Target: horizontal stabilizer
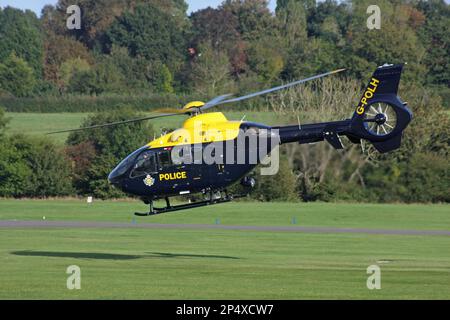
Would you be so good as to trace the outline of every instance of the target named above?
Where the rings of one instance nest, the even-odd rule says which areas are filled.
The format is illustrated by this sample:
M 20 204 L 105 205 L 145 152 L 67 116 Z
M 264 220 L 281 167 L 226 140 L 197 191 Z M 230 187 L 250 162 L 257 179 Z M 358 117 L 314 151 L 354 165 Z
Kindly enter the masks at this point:
M 326 132 L 324 135 L 326 141 L 332 145 L 335 149 L 339 150 L 344 149 L 341 139 L 337 133 L 335 132 Z

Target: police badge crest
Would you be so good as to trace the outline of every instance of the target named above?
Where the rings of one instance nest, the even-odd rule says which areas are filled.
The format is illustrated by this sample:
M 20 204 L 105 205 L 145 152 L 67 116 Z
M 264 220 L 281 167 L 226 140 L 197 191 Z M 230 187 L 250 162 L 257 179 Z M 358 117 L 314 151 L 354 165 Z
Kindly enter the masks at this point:
M 154 185 L 155 181 L 155 180 L 151 175 L 147 175 L 145 179 L 143 181 L 146 186 L 150 187 Z

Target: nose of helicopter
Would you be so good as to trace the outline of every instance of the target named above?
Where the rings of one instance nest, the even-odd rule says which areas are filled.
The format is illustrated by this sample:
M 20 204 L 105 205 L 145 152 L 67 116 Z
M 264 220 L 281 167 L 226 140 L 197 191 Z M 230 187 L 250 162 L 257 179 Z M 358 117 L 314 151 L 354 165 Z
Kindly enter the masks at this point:
M 148 147 L 144 147 L 142 148 L 137 150 L 124 159 L 113 171 L 109 174 L 108 179 L 111 184 L 120 189 L 123 190 L 124 183 L 127 178 L 127 175 L 133 166 L 137 156 L 139 155 L 141 151 L 146 149 Z
M 109 183 L 120 189 L 121 189 L 122 185 L 123 179 L 124 176 L 117 173 L 117 170 L 115 170 L 111 172 L 108 177 Z

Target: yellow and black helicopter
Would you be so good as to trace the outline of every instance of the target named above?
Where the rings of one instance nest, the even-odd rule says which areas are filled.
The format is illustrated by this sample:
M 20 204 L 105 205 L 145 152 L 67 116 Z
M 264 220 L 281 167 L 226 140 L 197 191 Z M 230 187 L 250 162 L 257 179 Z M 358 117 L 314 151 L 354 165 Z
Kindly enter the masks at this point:
M 351 119 L 340 121 L 300 125 L 271 127 L 266 125 L 245 121 L 230 121 L 220 112 L 205 113 L 205 111 L 217 106 L 241 101 L 281 90 L 343 71 L 344 69 L 337 70 L 237 98 L 233 98 L 229 95 L 220 96 L 206 103 L 197 101 L 190 103 L 180 110 L 137 119 L 71 130 L 61 131 L 53 133 L 68 132 L 107 127 L 159 118 L 184 115 L 189 117 L 181 128 L 165 135 L 130 154 L 111 172 L 108 178 L 111 184 L 129 194 L 140 197 L 150 208 L 148 213 L 135 215 L 146 216 L 228 202 L 242 196 L 228 194 L 227 188 L 241 179 L 241 184 L 249 188 L 254 187 L 255 180 L 246 176 L 280 144 L 293 143 L 305 144 L 326 141 L 337 149 L 344 149 L 340 137 L 345 136 L 353 143 L 357 144 L 364 140 L 369 141 L 381 154 L 398 149 L 401 144 L 402 134 L 412 119 L 412 114 L 407 105 L 397 94 L 404 64 L 392 65 L 386 64 L 376 69 Z M 168 198 L 178 196 L 189 196 L 199 193 L 205 194 L 205 200 L 172 206 Z M 154 200 L 166 199 L 166 208 L 154 208 Z M 211 159 L 206 159 L 205 154 Z

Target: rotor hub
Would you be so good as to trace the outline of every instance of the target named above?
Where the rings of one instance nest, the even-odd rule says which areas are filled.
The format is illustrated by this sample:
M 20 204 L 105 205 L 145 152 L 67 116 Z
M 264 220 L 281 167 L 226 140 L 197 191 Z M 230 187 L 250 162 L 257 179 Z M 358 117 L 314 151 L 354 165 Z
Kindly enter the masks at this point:
M 375 115 L 375 120 L 374 120 L 377 125 L 383 125 L 387 122 L 388 118 L 388 116 L 386 114 L 382 113 Z

